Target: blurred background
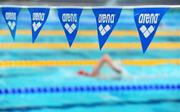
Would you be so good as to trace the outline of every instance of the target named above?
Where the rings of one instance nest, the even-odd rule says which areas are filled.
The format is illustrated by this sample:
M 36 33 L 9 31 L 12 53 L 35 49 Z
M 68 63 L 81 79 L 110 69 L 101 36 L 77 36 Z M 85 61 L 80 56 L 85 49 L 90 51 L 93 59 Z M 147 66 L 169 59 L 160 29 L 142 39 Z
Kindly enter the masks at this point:
M 38 5 L 35 3 L 39 3 L 45 5 L 53 5 L 57 6 L 70 5 L 77 6 L 75 5 L 86 6 L 97 6 L 114 5 L 118 6 L 127 5 L 176 5 L 180 4 L 180 1 L 178 0 L 1 0 L 0 3 L 3 4 L 23 4 L 34 5 Z

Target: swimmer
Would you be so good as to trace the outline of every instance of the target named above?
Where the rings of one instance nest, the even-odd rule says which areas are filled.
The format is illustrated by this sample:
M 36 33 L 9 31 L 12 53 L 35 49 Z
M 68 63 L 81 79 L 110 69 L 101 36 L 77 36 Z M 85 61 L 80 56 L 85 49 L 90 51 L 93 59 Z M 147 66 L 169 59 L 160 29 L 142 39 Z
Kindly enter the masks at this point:
M 127 75 L 127 71 L 125 74 L 125 72 L 121 67 L 117 66 L 116 65 L 109 56 L 110 55 L 104 55 L 102 59 L 100 59 L 100 60 L 95 66 L 92 72 L 90 73 L 87 72 L 83 70 L 81 70 L 77 73 L 80 75 L 92 77 L 96 77 L 102 79 L 118 79 L 122 78 L 123 75 Z M 101 74 L 103 73 L 100 73 L 100 71 L 104 65 L 106 62 L 108 66 L 108 68 L 111 68 L 115 73 L 114 75 L 113 73 L 107 74 L 105 76 L 105 73 Z

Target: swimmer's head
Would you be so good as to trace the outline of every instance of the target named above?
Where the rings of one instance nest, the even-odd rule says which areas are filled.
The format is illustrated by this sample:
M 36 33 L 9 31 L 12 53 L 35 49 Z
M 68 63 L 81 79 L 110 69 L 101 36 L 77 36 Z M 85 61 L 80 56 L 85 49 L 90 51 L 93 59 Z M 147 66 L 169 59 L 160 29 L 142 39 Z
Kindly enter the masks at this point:
M 83 71 L 85 70 L 81 70 L 77 73 L 80 75 L 87 75 L 87 72 Z

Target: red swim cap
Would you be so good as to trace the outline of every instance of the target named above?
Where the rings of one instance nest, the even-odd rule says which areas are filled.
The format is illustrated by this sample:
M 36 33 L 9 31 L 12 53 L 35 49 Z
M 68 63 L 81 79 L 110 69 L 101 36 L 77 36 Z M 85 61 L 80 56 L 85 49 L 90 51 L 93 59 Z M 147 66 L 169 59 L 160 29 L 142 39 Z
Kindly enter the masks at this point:
M 80 75 L 85 75 L 87 73 L 83 70 L 81 70 L 77 73 Z

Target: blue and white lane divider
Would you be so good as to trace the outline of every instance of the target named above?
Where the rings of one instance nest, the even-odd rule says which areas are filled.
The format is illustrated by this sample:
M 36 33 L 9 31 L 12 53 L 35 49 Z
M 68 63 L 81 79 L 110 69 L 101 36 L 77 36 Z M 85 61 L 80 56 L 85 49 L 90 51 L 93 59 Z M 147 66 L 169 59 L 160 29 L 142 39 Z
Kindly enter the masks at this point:
M 180 84 L 153 84 L 149 85 L 111 85 L 107 86 L 103 85 L 97 86 L 73 86 L 55 87 L 36 87 L 18 88 L 1 88 L 0 91 L 0 95 L 17 94 L 36 94 L 53 93 L 75 93 L 92 92 L 104 92 L 117 91 L 115 92 L 122 91 L 151 91 L 153 90 L 158 91 L 163 90 L 167 91 L 169 90 L 171 91 L 178 90 L 179 92 L 180 88 Z

